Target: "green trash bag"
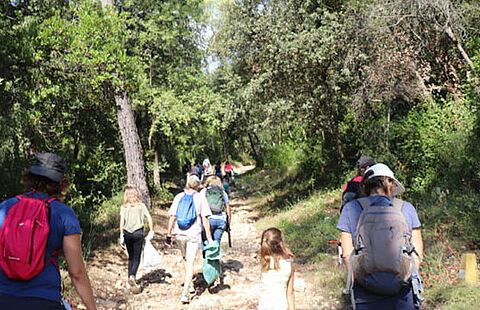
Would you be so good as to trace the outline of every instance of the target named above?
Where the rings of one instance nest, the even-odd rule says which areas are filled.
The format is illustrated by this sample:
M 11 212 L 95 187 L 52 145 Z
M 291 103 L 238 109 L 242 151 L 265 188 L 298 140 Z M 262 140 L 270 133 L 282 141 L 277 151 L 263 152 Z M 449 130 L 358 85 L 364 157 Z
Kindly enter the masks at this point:
M 205 258 L 203 268 L 203 276 L 205 280 L 209 285 L 215 281 L 215 279 L 219 277 L 221 272 L 220 259 L 221 255 L 220 250 L 220 246 L 217 240 L 212 243 L 206 244 L 204 248 L 205 252 Z

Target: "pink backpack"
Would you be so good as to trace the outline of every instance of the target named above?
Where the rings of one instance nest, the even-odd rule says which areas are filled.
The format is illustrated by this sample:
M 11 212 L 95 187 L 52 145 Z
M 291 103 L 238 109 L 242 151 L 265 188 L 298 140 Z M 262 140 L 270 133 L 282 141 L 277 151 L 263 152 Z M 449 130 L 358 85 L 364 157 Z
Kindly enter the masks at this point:
M 21 280 L 27 280 L 31 279 L 40 273 L 46 265 L 45 258 L 46 246 L 50 229 L 49 219 L 50 203 L 56 198 L 50 197 L 43 199 L 34 198 L 23 195 L 16 196 L 20 200 L 13 205 L 7 213 L 0 231 L 0 248 L 2 252 L 0 255 L 0 266 L 2 270 L 10 279 Z M 47 263 L 52 262 L 59 269 L 53 257 L 59 253 L 55 251 L 50 258 Z

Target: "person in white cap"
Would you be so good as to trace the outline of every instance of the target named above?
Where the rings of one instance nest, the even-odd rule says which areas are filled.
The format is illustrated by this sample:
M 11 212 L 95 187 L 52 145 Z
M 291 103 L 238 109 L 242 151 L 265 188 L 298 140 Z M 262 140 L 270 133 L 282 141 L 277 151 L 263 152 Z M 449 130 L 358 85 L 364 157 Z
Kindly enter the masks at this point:
M 351 292 L 353 306 L 355 310 L 386 309 L 393 309 L 412 310 L 421 308 L 422 297 L 420 296 L 421 288 L 418 271 L 419 264 L 423 257 L 423 244 L 421 230 L 421 224 L 414 206 L 410 203 L 393 197 L 404 193 L 404 187 L 395 177 L 390 168 L 384 164 L 379 163 L 372 166 L 365 171 L 362 187 L 365 197 L 348 202 L 345 206 L 336 227 L 341 231 L 341 240 L 344 260 L 349 273 L 347 288 Z M 394 267 L 389 266 L 398 266 L 399 273 Z M 377 279 L 379 284 L 375 286 Z

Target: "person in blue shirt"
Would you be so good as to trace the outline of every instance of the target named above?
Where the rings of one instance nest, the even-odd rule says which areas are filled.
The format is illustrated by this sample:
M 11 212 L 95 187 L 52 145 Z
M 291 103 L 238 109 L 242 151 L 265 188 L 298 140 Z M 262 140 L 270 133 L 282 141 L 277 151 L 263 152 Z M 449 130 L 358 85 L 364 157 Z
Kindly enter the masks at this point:
M 378 309 L 389 310 L 409 310 L 420 309 L 421 300 L 421 296 L 414 294 L 415 286 L 418 282 L 419 275 L 414 273 L 410 285 L 403 289 L 399 294 L 391 296 L 387 295 L 374 294 L 353 281 L 353 290 L 355 306 L 355 310 L 374 310 Z M 380 163 L 372 166 L 365 171 L 364 178 L 362 182 L 362 189 L 372 204 L 376 206 L 387 206 L 392 205 L 393 197 L 404 193 L 404 188 L 396 178 L 388 166 Z M 354 200 L 347 203 L 343 209 L 338 222 L 337 227 L 341 232 L 341 244 L 344 255 L 343 256 L 346 267 L 349 268 L 349 259 L 351 254 L 354 249 L 354 241 L 357 240 L 357 224 L 363 210 L 358 200 Z M 405 219 L 411 234 L 411 241 L 415 248 L 417 255 L 413 255 L 418 270 L 420 263 L 423 258 L 423 244 L 421 230 L 421 224 L 414 206 L 408 202 L 404 202 L 402 209 L 402 213 Z
M 36 156 L 34 163 L 23 175 L 22 182 L 25 186 L 25 191 L 24 195 L 35 198 L 44 199 L 48 197 L 57 198 L 50 203 L 50 231 L 48 237 L 45 256 L 45 261 L 61 249 L 66 261 L 69 274 L 73 285 L 88 310 L 95 310 L 96 306 L 90 282 L 84 265 L 81 247 L 81 231 L 78 219 L 73 210 L 68 206 L 61 202 L 63 195 L 68 188 L 69 182 L 64 176 L 66 165 L 63 158 L 53 153 L 41 153 Z M 65 309 L 62 299 L 61 290 L 61 278 L 58 268 L 58 257 L 54 256 L 55 263 L 47 263 L 42 271 L 36 276 L 29 280 L 15 280 L 8 278 L 0 268 L 0 309 L 33 310 L 46 310 Z M 3 201 L 0 205 L 0 229 L 3 224 L 8 211 L 18 202 L 19 198 L 15 197 Z

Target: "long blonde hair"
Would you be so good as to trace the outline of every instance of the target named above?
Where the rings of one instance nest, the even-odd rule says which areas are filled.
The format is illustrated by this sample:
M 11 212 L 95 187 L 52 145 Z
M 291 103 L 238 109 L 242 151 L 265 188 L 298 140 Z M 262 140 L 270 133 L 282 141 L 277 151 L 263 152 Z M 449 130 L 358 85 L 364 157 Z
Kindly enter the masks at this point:
M 141 202 L 137 188 L 133 186 L 127 186 L 125 189 L 123 207 L 127 207 L 130 204 L 137 204 Z
M 271 260 L 273 259 L 274 264 L 273 269 L 278 271 L 279 267 L 279 259 L 289 259 L 294 257 L 294 254 L 288 249 L 284 240 L 283 233 L 277 227 L 272 227 L 265 230 L 262 234 L 260 248 L 260 258 L 262 266 L 262 270 L 264 271 L 272 269 L 271 266 Z

